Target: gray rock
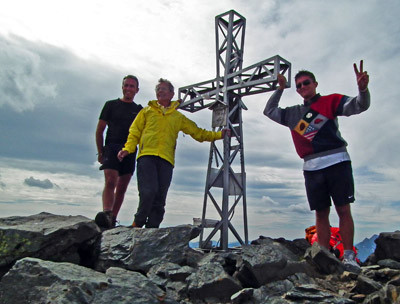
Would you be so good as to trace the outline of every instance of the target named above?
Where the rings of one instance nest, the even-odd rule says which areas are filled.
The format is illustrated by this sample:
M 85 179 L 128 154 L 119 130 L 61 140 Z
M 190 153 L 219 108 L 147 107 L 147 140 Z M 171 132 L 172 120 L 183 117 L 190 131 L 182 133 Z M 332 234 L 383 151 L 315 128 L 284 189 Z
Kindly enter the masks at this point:
M 379 283 L 369 278 L 362 275 L 359 275 L 357 279 L 357 283 L 355 287 L 355 289 L 358 293 L 365 294 L 367 295 L 379 290 L 382 288 L 382 285 Z
M 163 289 L 165 289 L 168 298 L 174 299 L 180 303 L 185 303 L 185 299 L 187 299 L 187 284 L 186 282 L 174 281 L 168 281 L 164 287 Z M 195 299 L 190 299 L 193 300 Z
M 152 277 L 157 276 L 164 279 L 168 279 L 168 274 L 170 271 L 174 271 L 179 269 L 183 267 L 179 265 L 174 263 L 168 262 L 164 262 L 166 263 L 162 263 L 152 266 L 147 273 L 148 278 L 149 277 Z
M 86 243 L 101 234 L 100 230 L 92 220 L 82 216 L 61 216 L 43 212 L 43 213 L 25 217 L 17 216 L 4 218 L 0 218 L 0 267 L 7 266 L 24 257 L 35 257 L 55 261 L 65 261 L 80 264 L 84 258 L 84 252 L 90 244 Z
M 235 273 L 238 261 L 240 258 L 240 254 L 238 251 L 234 252 L 226 252 L 220 251 L 222 252 L 211 252 L 207 254 L 205 254 L 202 258 L 198 260 L 196 267 L 210 263 L 219 263 L 229 275 L 233 275 Z
M 198 265 L 196 266 L 200 266 L 205 265 L 211 263 L 218 263 L 222 265 L 223 265 L 225 264 L 225 260 L 221 253 L 211 252 L 209 254 L 205 255 L 198 261 Z
M 100 273 L 87 268 L 69 263 L 59 263 L 32 258 L 24 258 L 16 263 L 14 267 L 3 277 L 0 287 L 0 302 L 9 304 L 40 303 L 50 303 L 54 304 L 63 303 L 94 303 L 98 304 L 107 303 L 150 303 L 148 304 L 160 303 L 165 300 L 163 303 L 177 303 L 173 300 L 165 299 L 165 292 L 159 288 L 144 276 L 139 273 L 116 268 L 108 270 L 106 274 Z
M 164 228 L 137 229 L 124 227 L 120 227 L 103 232 L 99 245 L 100 249 L 99 256 L 95 268 L 96 270 L 104 272 L 108 267 L 119 267 L 131 270 L 139 271 L 146 273 L 151 267 L 160 263 L 169 262 L 182 265 L 186 263 L 186 252 L 194 250 L 189 247 L 189 241 L 198 236 L 200 231 L 196 226 L 187 225 L 174 227 Z
M 377 260 L 390 259 L 400 262 L 400 231 L 396 231 L 394 232 L 386 232 L 380 233 L 377 239 L 375 240 L 376 246 L 374 254 Z
M 239 282 L 227 274 L 224 269 L 220 264 L 213 262 L 201 265 L 196 272 L 189 276 L 186 280 L 188 283 L 188 294 L 197 298 L 202 299 L 213 298 L 228 299 L 242 288 Z
M 306 251 L 305 257 L 309 262 L 317 267 L 321 272 L 326 274 L 341 273 L 344 271 L 344 267 L 342 263 L 331 253 L 325 248 L 321 246 L 316 242 Z
M 185 282 L 186 278 L 196 271 L 195 269 L 189 266 L 181 266 L 177 264 L 168 262 L 156 265 L 155 265 L 147 272 L 147 276 L 154 282 L 160 286 L 165 284 L 170 281 L 178 281 Z
M 377 265 L 379 267 L 373 270 L 371 269 L 363 269 L 363 270 L 362 274 L 371 279 L 375 281 L 382 282 L 386 282 L 398 276 L 400 276 L 400 270 L 388 268 L 381 268 Z
M 387 267 L 392 269 L 396 269 L 400 270 L 400 262 L 398 262 L 394 260 L 390 259 L 389 259 L 378 260 L 377 264 L 382 267 Z
M 255 245 L 243 246 L 243 251 L 241 257 L 238 262 L 237 271 L 234 276 L 241 282 L 244 287 L 248 287 L 257 288 L 269 282 L 283 279 L 295 273 L 309 273 L 315 274 L 315 272 L 309 264 L 301 260 L 302 257 L 295 254 L 284 245 L 277 241 L 270 238 L 264 238 L 251 243 Z
M 184 266 L 178 269 L 174 269 L 170 271 L 167 273 L 167 277 L 172 281 L 185 281 L 188 276 L 195 272 L 195 269 L 189 266 Z
M 238 265 L 238 270 L 235 276 L 242 284 L 245 287 L 257 288 L 270 281 L 286 266 L 287 260 L 282 252 L 274 246 L 270 240 L 267 242 L 262 243 L 264 244 L 243 246 L 243 250 L 241 259 Z
M 304 256 L 305 253 L 308 248 L 312 246 L 310 244 L 305 238 L 301 239 L 295 239 L 292 241 L 287 240 L 283 238 L 272 239 L 276 242 L 281 244 L 285 247 L 291 252 L 297 256 Z M 263 239 L 268 239 L 268 237 L 261 237 L 257 240 L 252 242 L 252 243 L 259 242 Z
M 278 298 L 282 299 L 283 303 L 289 303 L 288 299 L 283 301 L 282 296 L 291 290 L 296 286 L 301 285 L 315 284 L 314 279 L 303 273 L 299 273 L 290 276 L 284 280 L 280 280 L 268 283 L 264 285 L 257 289 L 253 289 L 252 298 L 242 302 L 246 304 L 249 303 L 281 303 Z M 249 293 L 246 293 L 247 297 L 249 296 Z

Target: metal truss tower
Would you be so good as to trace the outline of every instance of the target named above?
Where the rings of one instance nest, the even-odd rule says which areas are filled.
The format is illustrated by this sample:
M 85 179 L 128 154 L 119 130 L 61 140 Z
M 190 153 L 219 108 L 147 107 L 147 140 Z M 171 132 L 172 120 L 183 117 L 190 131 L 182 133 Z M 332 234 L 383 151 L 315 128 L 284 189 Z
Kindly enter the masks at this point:
M 276 90 L 278 74 L 286 75 L 288 82 L 287 86 L 290 87 L 291 64 L 279 56 L 275 56 L 248 67 L 242 69 L 246 19 L 232 10 L 215 17 L 216 49 L 216 78 L 179 89 L 179 98 L 183 101 L 180 108 L 190 112 L 194 112 L 207 108 L 213 110 L 212 125 L 213 130 L 220 130 L 225 127 L 231 129 L 231 137 L 225 137 L 223 141 L 217 141 L 210 144 L 209 158 L 201 222 L 202 232 L 200 236 L 200 248 L 209 248 L 212 239 L 219 231 L 220 235 L 220 249 L 228 250 L 228 237 L 229 231 L 234 235 L 241 245 L 248 244 L 248 234 L 246 188 L 242 118 L 242 109 L 247 109 L 242 101 L 242 97 Z M 232 220 L 236 207 L 241 204 L 243 208 L 242 214 L 243 218 L 244 240 L 233 225 Z M 210 201 L 219 219 L 207 220 L 207 205 Z M 222 203 L 218 202 L 217 195 L 222 195 Z M 211 232 L 206 236 L 205 228 L 210 228 Z M 222 142 L 222 147 L 218 147 L 218 142 Z

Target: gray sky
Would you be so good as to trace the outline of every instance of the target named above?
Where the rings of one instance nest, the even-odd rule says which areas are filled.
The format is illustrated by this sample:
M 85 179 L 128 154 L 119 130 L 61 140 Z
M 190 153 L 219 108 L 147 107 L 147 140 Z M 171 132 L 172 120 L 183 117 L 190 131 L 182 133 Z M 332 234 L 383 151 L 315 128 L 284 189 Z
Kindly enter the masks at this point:
M 356 242 L 379 232 L 399 230 L 400 212 L 399 172 L 400 167 L 398 131 L 400 123 L 395 115 L 400 96 L 398 89 L 400 61 L 399 23 L 400 4 L 397 0 L 379 1 L 243 1 L 237 0 L 115 1 L 108 3 L 97 0 L 59 2 L 55 1 L 0 0 L 0 212 L 1 216 L 28 215 L 45 211 L 59 214 L 84 215 L 91 218 L 100 210 L 103 176 L 96 162 L 94 133 L 100 111 L 106 100 L 121 97 L 121 79 L 127 74 L 136 74 L 140 80 L 140 91 L 134 100 L 143 105 L 154 98 L 154 87 L 159 77 L 171 79 L 176 88 L 215 78 L 215 16 L 233 9 L 246 18 L 244 67 L 276 55 L 281 56 L 292 63 L 292 74 L 303 68 L 313 71 L 319 83 L 318 89 L 321 94 L 340 93 L 353 96 L 358 92 L 352 64 L 362 59 L 369 74 L 372 105 L 368 111 L 356 116 L 339 118 L 341 133 L 348 142 L 353 164 L 357 200 L 353 207 L 356 229 Z M 263 116 L 262 111 L 271 92 L 242 98 L 248 109 L 243 114 L 247 185 L 247 196 L 250 240 L 261 235 L 291 239 L 304 237 L 304 229 L 314 223 L 314 215 L 309 211 L 303 184 L 302 161 L 295 152 L 289 130 Z M 197 142 L 182 133 L 179 137 L 173 182 L 169 192 L 164 226 L 192 223 L 192 218 L 201 216 L 209 144 Z M 124 225 L 130 223 L 137 206 L 137 188 L 134 176 L 119 218 Z M 183 112 L 186 116 L 196 121 L 200 127 L 211 129 L 211 111 L 204 110 L 194 114 Z M 301 99 L 292 88 L 285 91 L 281 103 L 283 107 L 299 103 Z M 242 222 L 239 209 L 233 221 L 240 233 Z M 331 222 L 337 226 L 337 215 L 332 211 Z

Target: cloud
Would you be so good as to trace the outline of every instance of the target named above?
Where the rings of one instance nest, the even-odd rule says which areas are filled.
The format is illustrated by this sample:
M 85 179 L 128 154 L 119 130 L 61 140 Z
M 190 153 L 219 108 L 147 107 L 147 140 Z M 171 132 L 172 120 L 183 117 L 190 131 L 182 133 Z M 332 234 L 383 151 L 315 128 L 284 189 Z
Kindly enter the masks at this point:
M 57 94 L 56 84 L 49 78 L 44 75 L 43 70 L 45 64 L 37 52 L 19 47 L 21 42 L 15 35 L 9 39 L 5 39 L 0 36 L 0 65 L 3 67 L 0 71 L 0 90 L 2 93 L 2 97 L 0 101 L 0 105 L 7 105 L 17 111 L 32 110 L 36 104 L 48 100 L 54 100 Z
M 275 201 L 268 196 L 262 196 L 262 202 L 267 206 L 275 206 L 273 207 L 279 206 L 279 203 Z
M 31 176 L 30 178 L 26 178 L 24 181 L 25 184 L 32 187 L 37 187 L 41 188 L 46 189 L 58 188 L 58 186 L 54 184 L 48 179 L 42 180 L 36 179 Z
M 300 214 L 309 214 L 310 212 L 309 208 L 306 207 L 309 207 L 304 204 L 293 204 L 289 206 L 289 211 L 295 213 L 302 215 Z

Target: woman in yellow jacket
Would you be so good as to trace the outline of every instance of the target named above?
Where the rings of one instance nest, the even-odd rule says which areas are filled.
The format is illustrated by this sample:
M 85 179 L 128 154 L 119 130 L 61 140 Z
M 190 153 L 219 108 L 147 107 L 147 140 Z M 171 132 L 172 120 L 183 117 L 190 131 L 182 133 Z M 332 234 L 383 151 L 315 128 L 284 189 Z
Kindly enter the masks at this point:
M 174 95 L 174 88 L 170 81 L 161 78 L 156 87 L 156 92 L 157 100 L 150 101 L 147 107 L 140 111 L 130 128 L 128 138 L 123 149 L 119 152 L 118 157 L 120 161 L 129 154 L 135 152 L 138 144 L 139 150 L 137 162 L 137 176 L 139 196 L 139 204 L 132 227 L 158 228 L 164 218 L 166 197 L 172 179 L 175 157 L 176 141 L 180 130 L 189 135 L 196 140 L 200 142 L 218 140 L 230 133 L 228 129 L 216 132 L 204 130 L 200 128 L 192 121 L 176 110 L 179 105 L 177 101 L 171 102 Z

